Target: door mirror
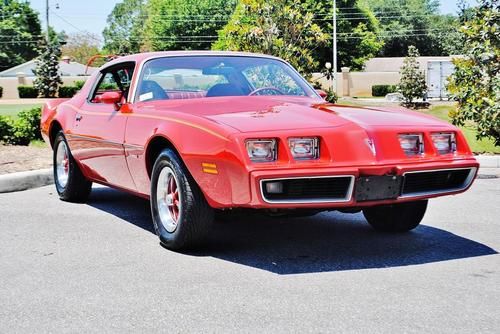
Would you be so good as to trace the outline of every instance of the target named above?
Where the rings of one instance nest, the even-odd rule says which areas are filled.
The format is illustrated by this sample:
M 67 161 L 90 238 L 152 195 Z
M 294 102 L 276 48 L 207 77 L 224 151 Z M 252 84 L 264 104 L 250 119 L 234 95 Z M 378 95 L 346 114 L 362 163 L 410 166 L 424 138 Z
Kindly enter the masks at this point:
M 321 98 L 325 99 L 327 97 L 327 93 L 324 91 L 320 89 L 316 89 L 316 92 L 319 94 Z
M 115 92 L 105 92 L 99 97 L 100 102 L 107 104 L 115 104 L 115 105 L 121 102 L 122 97 L 121 93 Z

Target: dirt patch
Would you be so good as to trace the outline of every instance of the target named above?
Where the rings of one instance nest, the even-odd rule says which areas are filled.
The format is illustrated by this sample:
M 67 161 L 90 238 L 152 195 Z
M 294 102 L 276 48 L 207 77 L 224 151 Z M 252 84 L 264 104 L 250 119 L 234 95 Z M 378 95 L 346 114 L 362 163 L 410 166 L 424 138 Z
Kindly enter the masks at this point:
M 27 146 L 6 146 L 0 144 L 0 175 L 16 172 L 50 168 L 52 167 L 52 152 L 49 147 Z

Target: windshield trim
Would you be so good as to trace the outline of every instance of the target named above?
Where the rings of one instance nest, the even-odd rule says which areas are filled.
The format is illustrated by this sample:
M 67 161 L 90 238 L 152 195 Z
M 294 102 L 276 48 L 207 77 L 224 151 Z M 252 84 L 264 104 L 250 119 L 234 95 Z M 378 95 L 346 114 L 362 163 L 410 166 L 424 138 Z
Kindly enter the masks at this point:
M 129 93 L 127 100 L 128 103 L 134 103 L 138 102 L 137 98 L 136 98 L 139 81 L 142 77 L 142 73 L 146 64 L 153 60 L 164 58 L 176 58 L 199 57 L 224 57 L 247 58 L 255 58 L 268 59 L 278 61 L 282 63 L 295 73 L 300 79 L 302 84 L 311 90 L 314 96 L 306 95 L 303 97 L 316 97 L 322 99 L 312 86 L 294 67 L 284 60 L 273 56 L 259 55 L 260 54 L 250 55 L 199 55 L 195 54 L 193 55 L 164 55 L 152 56 L 145 59 L 141 62 L 137 70 L 134 75 L 132 89 Z

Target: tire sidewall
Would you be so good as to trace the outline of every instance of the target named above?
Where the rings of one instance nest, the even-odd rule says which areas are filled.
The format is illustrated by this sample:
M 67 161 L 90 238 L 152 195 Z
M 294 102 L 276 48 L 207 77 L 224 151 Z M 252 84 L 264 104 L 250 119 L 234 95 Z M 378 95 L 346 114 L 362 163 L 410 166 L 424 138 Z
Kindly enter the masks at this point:
M 184 244 L 183 236 L 185 235 L 184 230 L 185 227 L 183 223 L 187 214 L 190 209 L 188 201 L 186 201 L 187 186 L 188 182 L 184 169 L 175 153 L 169 149 L 165 149 L 158 157 L 153 167 L 151 183 L 151 206 L 152 218 L 156 233 L 160 239 L 161 243 L 169 248 Z M 161 222 L 157 206 L 157 192 L 159 175 L 163 169 L 169 167 L 175 175 L 177 183 L 177 186 L 180 192 L 181 208 L 177 222 L 176 229 L 172 232 L 167 231 Z
M 65 191 L 66 191 L 71 180 L 72 175 L 72 171 L 74 167 L 72 161 L 71 155 L 68 144 L 64 136 L 61 131 L 56 137 L 53 147 L 53 167 L 54 183 L 57 191 L 60 196 L 64 195 Z M 61 186 L 59 183 L 57 175 L 57 152 L 58 148 L 61 143 L 65 143 L 66 145 L 69 162 L 69 166 L 68 179 L 65 187 Z

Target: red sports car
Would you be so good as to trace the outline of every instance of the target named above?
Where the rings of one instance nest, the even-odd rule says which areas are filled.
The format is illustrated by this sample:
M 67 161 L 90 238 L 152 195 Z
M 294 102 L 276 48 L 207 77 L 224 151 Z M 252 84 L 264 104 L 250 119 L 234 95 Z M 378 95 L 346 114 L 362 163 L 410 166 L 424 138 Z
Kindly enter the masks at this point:
M 90 78 L 80 92 L 70 100 L 52 100 L 44 106 L 42 118 L 42 134 L 53 150 L 55 184 L 61 200 L 80 202 L 89 197 L 92 181 L 150 199 L 154 226 L 162 243 L 171 250 L 191 247 L 205 237 L 214 219 L 214 213 L 239 208 L 249 208 L 272 214 L 302 215 L 313 214 L 323 210 L 362 211 L 368 222 L 377 230 L 393 232 L 407 231 L 416 227 L 423 218 L 429 198 L 463 192 L 471 186 L 479 167 L 462 133 L 454 126 L 429 116 L 400 108 L 361 108 L 327 103 L 289 64 L 278 58 L 255 54 L 223 52 L 161 52 L 122 57 L 106 64 Z

